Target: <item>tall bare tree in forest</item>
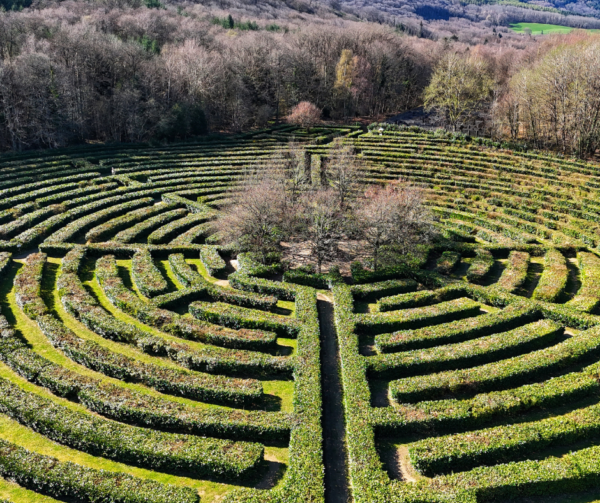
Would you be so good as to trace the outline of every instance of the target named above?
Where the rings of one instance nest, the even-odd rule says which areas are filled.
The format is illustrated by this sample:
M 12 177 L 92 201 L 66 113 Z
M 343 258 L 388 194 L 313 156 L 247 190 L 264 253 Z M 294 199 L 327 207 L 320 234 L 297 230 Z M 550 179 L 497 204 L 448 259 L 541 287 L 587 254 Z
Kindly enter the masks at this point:
M 456 129 L 457 124 L 476 109 L 486 100 L 491 97 L 493 81 L 489 75 L 484 61 L 479 58 L 452 52 L 447 52 L 436 65 L 430 82 L 424 92 L 424 105 L 427 110 L 436 109 L 445 117 L 446 123 Z

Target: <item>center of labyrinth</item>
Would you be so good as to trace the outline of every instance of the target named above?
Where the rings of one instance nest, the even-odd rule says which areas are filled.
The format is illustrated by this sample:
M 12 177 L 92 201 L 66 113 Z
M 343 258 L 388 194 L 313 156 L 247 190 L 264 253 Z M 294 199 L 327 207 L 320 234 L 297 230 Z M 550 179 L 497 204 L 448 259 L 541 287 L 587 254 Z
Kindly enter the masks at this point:
M 161 148 L 95 146 L 55 153 L 22 155 L 0 162 L 0 442 L 0 498 L 15 503 L 68 501 L 136 503 L 293 502 L 590 502 L 600 497 L 600 270 L 596 166 L 528 154 L 509 154 L 440 138 L 427 132 L 366 133 L 359 129 L 314 128 L 309 132 L 287 126 L 237 137 Z M 371 183 L 406 177 L 421 185 L 441 236 L 419 265 L 369 270 L 354 262 L 348 274 L 283 274 L 283 264 L 264 265 L 220 245 L 210 221 L 236 189 L 246 169 L 262 167 L 293 135 L 306 144 L 306 172 L 320 184 L 332 135 L 342 135 L 359 150 L 367 168 L 364 180 Z M 578 173 L 566 183 L 564 173 Z

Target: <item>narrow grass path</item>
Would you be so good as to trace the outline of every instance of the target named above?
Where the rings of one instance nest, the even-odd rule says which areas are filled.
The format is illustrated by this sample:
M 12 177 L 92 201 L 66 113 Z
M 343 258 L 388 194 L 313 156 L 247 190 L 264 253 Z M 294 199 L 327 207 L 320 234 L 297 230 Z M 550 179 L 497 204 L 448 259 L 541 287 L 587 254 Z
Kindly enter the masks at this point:
M 339 370 L 340 363 L 336 331 L 333 319 L 333 305 L 330 299 L 322 294 L 318 294 L 318 306 L 321 340 L 322 390 L 323 412 L 324 457 L 325 473 L 325 503 L 347 503 L 351 501 L 348 480 L 347 456 L 345 445 L 345 422 L 344 418 L 342 385 Z

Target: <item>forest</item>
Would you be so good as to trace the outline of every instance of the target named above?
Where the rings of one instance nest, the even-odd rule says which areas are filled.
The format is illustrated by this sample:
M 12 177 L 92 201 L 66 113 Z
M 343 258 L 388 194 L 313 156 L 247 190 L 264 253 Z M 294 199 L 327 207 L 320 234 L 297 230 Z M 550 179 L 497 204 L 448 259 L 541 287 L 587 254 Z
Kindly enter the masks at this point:
M 543 67 L 542 61 L 563 45 L 592 44 L 593 36 L 580 31 L 566 37 L 531 36 L 515 33 L 506 26 L 516 6 L 483 5 L 504 18 L 488 15 L 486 20 L 438 15 L 435 7 L 413 5 L 413 11 L 436 19 L 415 24 L 412 16 L 392 17 L 382 9 L 378 19 L 370 19 L 369 9 L 355 8 L 347 2 L 318 3 L 232 2 L 163 4 L 154 0 L 109 0 L 102 2 L 65 1 L 34 4 L 29 8 L 5 12 L 0 17 L 0 150 L 51 148 L 87 142 L 139 142 L 180 140 L 212 132 L 238 132 L 285 118 L 299 102 L 308 101 L 321 110 L 321 119 L 335 123 L 381 120 L 423 104 L 424 93 L 438 64 L 450 53 L 459 54 L 464 60 L 478 60 L 491 83 L 478 105 L 485 110 L 488 134 L 514 139 L 533 139 L 538 147 L 559 144 L 563 150 L 578 150 L 572 141 L 554 132 L 551 140 L 534 125 L 541 109 L 519 110 L 527 122 L 515 130 L 514 104 L 518 78 L 522 79 L 525 66 Z M 575 49 L 562 56 L 582 68 L 589 66 L 582 53 Z M 530 20 L 551 22 L 557 13 L 529 9 Z M 600 19 L 567 16 L 568 23 L 583 20 L 584 27 L 600 27 Z M 557 72 L 564 68 L 554 63 Z

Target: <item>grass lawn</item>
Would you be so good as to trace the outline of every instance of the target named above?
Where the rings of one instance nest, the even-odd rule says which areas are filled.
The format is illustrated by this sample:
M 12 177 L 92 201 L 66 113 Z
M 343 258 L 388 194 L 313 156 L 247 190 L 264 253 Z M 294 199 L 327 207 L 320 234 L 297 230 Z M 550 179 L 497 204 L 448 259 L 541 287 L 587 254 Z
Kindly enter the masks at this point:
M 530 29 L 532 35 L 550 34 L 555 33 L 563 34 L 567 34 L 574 30 L 574 28 L 566 26 L 556 25 L 551 24 L 531 23 L 516 23 L 509 26 L 514 31 L 518 33 L 524 33 L 526 28 Z M 594 29 L 585 31 L 595 32 L 599 32 L 600 30 Z

